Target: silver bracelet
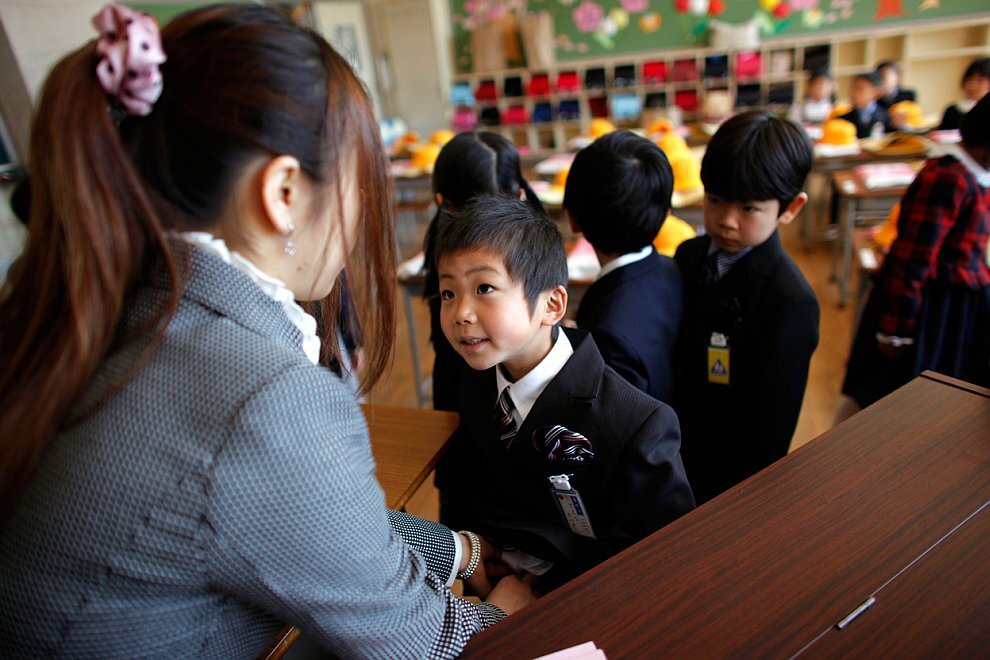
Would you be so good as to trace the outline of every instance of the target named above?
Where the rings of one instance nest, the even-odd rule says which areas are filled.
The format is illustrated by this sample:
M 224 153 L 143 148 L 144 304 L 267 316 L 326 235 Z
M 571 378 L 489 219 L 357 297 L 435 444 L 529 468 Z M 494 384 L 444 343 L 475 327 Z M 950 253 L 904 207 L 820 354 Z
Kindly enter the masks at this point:
M 470 556 L 468 564 L 465 570 L 457 573 L 456 577 L 460 580 L 467 580 L 473 575 L 479 563 L 481 556 L 481 545 L 479 537 L 475 533 L 468 531 L 460 531 L 459 533 L 464 535 L 468 538 L 470 545 Z

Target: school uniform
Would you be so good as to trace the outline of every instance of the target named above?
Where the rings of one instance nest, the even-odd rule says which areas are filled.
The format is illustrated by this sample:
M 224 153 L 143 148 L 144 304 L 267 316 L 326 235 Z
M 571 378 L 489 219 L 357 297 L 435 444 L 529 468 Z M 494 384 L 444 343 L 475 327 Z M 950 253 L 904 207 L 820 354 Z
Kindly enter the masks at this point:
M 870 137 L 874 126 L 879 123 L 883 126 L 884 133 L 893 130 L 887 110 L 876 101 L 864 109 L 854 108 L 849 112 L 839 118 L 852 122 L 856 126 L 857 138 L 861 139 Z
M 660 256 L 651 245 L 644 248 L 645 255 L 635 254 L 622 256 L 632 260 L 609 269 L 617 260 L 609 263 L 583 296 L 576 316 L 577 326 L 590 332 L 606 363 L 634 386 L 660 401 L 671 402 L 673 393 L 673 376 L 672 355 L 679 331 L 682 307 L 682 284 L 680 271 L 672 258 Z
M 539 392 L 522 392 L 521 399 L 531 402 L 526 411 L 513 408 L 514 419 L 523 418 L 511 440 L 503 440 L 496 410 L 500 397 L 496 368 L 466 373 L 461 385 L 461 423 L 437 472 L 437 483 L 441 491 L 442 519 L 455 528 L 473 529 L 499 543 L 555 564 L 538 582 L 543 591 L 563 583 L 691 510 L 695 505 L 679 454 L 680 440 L 677 418 L 672 408 L 637 390 L 605 364 L 590 335 L 582 330 L 562 330 L 551 352 L 534 372 L 550 361 L 562 365 Z M 569 484 L 577 493 L 593 538 L 574 531 L 560 510 L 548 477 L 568 474 Z M 508 386 L 509 392 L 529 386 L 527 376 Z
M 990 219 L 990 172 L 974 162 L 964 150 L 955 145 L 944 148 L 944 155 L 929 160 L 904 195 L 898 222 L 898 234 L 877 276 L 854 341 L 842 390 L 864 408 L 927 369 L 990 387 L 990 271 L 985 260 Z M 900 356 L 892 359 L 881 353 L 877 342 L 881 339 L 905 344 Z
M 916 102 L 916 92 L 910 89 L 898 88 L 894 93 L 888 96 L 883 96 L 878 99 L 878 103 L 882 108 L 887 109 L 899 102 L 906 101 Z
M 787 454 L 801 407 L 811 357 L 818 343 L 819 304 L 809 284 L 782 248 L 777 231 L 767 241 L 748 252 L 719 277 L 710 270 L 718 253 L 710 255 L 711 239 L 706 235 L 683 243 L 674 257 L 684 276 L 684 314 L 680 339 L 675 355 L 675 407 L 682 424 L 683 439 L 682 454 L 696 499 L 703 503 Z

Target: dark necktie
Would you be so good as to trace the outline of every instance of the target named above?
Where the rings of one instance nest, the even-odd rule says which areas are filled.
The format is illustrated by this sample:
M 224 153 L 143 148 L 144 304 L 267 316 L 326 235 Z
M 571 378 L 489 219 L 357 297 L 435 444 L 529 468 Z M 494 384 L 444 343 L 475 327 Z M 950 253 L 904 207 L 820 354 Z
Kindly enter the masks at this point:
M 718 257 L 720 250 L 716 250 L 707 256 L 705 267 L 705 278 L 706 282 L 711 283 L 718 281 L 720 279 L 720 275 L 718 265 Z
M 504 443 L 506 448 L 510 447 L 517 431 L 517 427 L 513 415 L 514 405 L 509 394 L 509 388 L 505 387 L 502 391 L 497 400 L 494 411 L 494 419 L 499 437 L 499 440 Z

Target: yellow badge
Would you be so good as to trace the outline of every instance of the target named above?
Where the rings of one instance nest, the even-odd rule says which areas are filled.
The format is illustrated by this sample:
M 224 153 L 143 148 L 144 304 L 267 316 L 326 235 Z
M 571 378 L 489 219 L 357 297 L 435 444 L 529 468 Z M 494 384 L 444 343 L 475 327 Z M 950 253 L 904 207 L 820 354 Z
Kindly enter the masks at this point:
M 728 340 L 724 334 L 712 332 L 710 343 L 708 350 L 708 382 L 712 383 L 729 385 L 730 381 L 730 350 L 728 346 Z

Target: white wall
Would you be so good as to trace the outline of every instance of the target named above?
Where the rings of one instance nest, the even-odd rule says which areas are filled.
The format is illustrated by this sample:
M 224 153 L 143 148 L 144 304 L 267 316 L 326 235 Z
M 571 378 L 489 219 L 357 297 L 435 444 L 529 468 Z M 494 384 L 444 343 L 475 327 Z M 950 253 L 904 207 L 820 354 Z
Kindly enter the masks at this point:
M 0 0 L 0 90 L 0 108 L 7 122 L 9 132 L 19 154 L 23 158 L 27 151 L 32 106 L 50 69 L 64 55 L 81 46 L 96 35 L 90 20 L 105 4 L 105 0 Z
M 317 29 L 349 62 L 371 93 L 376 113 L 380 115 L 381 105 L 374 60 L 368 33 L 365 5 L 359 0 L 337 0 L 330 2 L 317 2 L 312 5 Z

